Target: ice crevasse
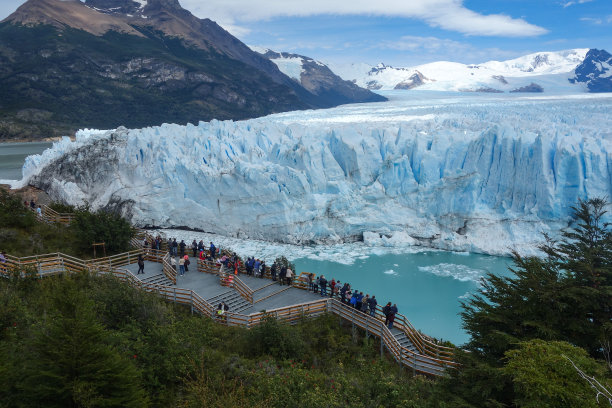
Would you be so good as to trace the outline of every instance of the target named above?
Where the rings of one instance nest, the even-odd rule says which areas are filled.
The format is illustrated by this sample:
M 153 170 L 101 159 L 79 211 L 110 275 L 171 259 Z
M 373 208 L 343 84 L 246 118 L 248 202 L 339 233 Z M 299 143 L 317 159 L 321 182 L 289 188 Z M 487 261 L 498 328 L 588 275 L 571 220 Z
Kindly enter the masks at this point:
M 483 103 L 416 106 L 390 110 L 389 105 L 367 110 L 364 106 L 343 112 L 342 108 L 320 112 L 296 112 L 243 121 L 214 121 L 185 126 L 170 124 L 143 129 L 81 130 L 73 143 L 67 137 L 40 155 L 27 158 L 22 184 L 30 183 L 47 191 L 52 198 L 72 204 L 90 203 L 93 208 L 110 207 L 118 209 L 137 225 L 166 227 L 185 226 L 232 236 L 303 244 L 360 240 L 391 245 L 424 245 L 438 248 L 506 255 L 511 249 L 530 254 L 544 232 L 553 232 L 567 225 L 572 207 L 579 198 L 612 197 L 612 118 L 612 99 L 593 102 L 516 100 L 502 106 Z

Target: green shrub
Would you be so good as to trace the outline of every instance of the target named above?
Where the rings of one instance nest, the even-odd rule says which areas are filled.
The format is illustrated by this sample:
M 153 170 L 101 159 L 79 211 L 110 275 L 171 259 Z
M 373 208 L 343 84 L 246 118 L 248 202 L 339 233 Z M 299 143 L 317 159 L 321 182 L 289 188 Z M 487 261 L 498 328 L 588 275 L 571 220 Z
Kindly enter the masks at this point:
M 130 250 L 130 240 L 133 235 L 133 231 L 131 225 L 118 214 L 101 210 L 92 213 L 88 208 L 80 208 L 75 211 L 75 217 L 71 223 L 70 228 L 75 237 L 79 249 L 84 252 L 88 251 L 92 251 L 92 244 L 97 243 L 104 243 L 108 255 L 109 254 L 124 252 Z

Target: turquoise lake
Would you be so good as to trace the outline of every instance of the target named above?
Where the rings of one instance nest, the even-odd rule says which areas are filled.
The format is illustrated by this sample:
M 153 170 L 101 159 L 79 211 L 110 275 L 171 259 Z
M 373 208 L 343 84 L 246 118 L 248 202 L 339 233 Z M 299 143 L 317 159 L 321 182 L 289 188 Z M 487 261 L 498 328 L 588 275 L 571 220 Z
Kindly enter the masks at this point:
M 400 254 L 372 255 L 365 259 L 357 259 L 352 265 L 301 258 L 294 260 L 298 271 L 310 271 L 325 275 L 327 279 L 336 278 L 343 282 L 350 282 L 352 288 L 376 296 L 379 304 L 384 304 L 389 301 L 397 304 L 399 311 L 406 316 L 416 328 L 433 337 L 449 340 L 458 345 L 466 342 L 470 339 L 461 326 L 460 303 L 479 289 L 479 279 L 488 272 L 503 276 L 512 275 L 508 268 L 512 264 L 512 260 L 508 258 L 474 254 L 463 254 L 440 251 L 428 251 L 410 254 Z

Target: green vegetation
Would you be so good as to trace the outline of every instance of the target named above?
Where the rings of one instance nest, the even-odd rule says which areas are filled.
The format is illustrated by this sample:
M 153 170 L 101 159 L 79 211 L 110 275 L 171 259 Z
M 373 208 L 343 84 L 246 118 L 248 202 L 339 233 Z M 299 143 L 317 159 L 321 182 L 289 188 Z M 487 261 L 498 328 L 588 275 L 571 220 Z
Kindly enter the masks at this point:
M 70 226 L 59 224 L 45 224 L 36 220 L 36 215 L 25 206 L 19 197 L 10 194 L 4 190 L 0 190 L 0 249 L 13 256 L 25 256 L 58 252 L 87 259 L 93 256 L 92 243 L 104 242 L 106 247 L 107 255 L 124 252 L 130 249 L 129 241 L 133 234 L 131 225 L 118 215 L 100 210 L 94 213 L 90 212 L 87 208 L 79 208 L 74 210 L 75 218 Z
M 462 306 L 464 326 L 472 337 L 466 348 L 469 353 L 460 354 L 460 362 L 464 365 L 446 385 L 458 406 L 488 407 L 511 406 L 565 407 L 588 406 L 595 403 L 595 391 L 591 390 L 589 384 L 569 369 L 568 357 L 590 376 L 596 375 L 610 387 L 612 371 L 602 372 L 603 363 L 594 361 L 609 356 L 612 333 L 612 230 L 603 220 L 607 203 L 599 198 L 580 203 L 575 208 L 575 223 L 564 232 L 559 243 L 551 240 L 541 248 L 546 254 L 545 258 L 514 256 L 516 277 L 504 278 L 488 275 L 479 293 Z M 537 353 L 547 353 L 536 358 Z M 544 381 L 544 372 L 549 372 Z
M 42 280 L 0 279 L 0 381 L 0 406 L 117 406 L 164 406 L 209 407 L 260 406 L 273 407 L 371 407 L 422 406 L 434 391 L 434 382 L 420 378 L 412 378 L 409 372 L 399 370 L 397 364 L 379 357 L 376 342 L 361 335 L 354 337 L 337 316 L 327 316 L 290 326 L 270 318 L 254 330 L 225 327 L 209 319 L 189 314 L 188 309 L 165 302 L 153 295 L 136 290 L 110 276 L 97 277 L 82 274 L 69 277 L 55 277 Z

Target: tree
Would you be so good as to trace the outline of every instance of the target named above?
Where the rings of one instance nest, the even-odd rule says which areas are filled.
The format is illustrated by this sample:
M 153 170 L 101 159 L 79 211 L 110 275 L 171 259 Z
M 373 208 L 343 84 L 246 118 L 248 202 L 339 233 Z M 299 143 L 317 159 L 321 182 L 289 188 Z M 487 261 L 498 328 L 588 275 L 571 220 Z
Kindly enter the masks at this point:
M 580 376 L 574 367 L 574 363 L 591 375 L 603 376 L 604 368 L 594 360 L 588 357 L 586 351 L 568 343 L 555 341 L 551 342 L 536 339 L 525 342 L 519 343 L 517 347 L 506 352 L 507 363 L 504 368 L 504 372 L 511 378 L 514 386 L 514 401 L 517 407 L 534 408 L 555 407 L 553 408 L 594 407 L 599 406 L 594 393 L 589 383 Z
M 20 386 L 24 400 L 34 406 L 61 407 L 140 407 L 146 405 L 146 399 L 143 391 L 140 387 L 140 373 L 126 355 L 122 355 L 111 346 L 110 336 L 97 321 L 92 301 L 85 296 L 70 279 L 60 282 L 61 288 L 53 291 L 51 314 L 40 328 L 35 331 L 28 347 L 28 354 L 23 382 Z
M 611 327 L 610 320 L 612 313 L 612 232 L 602 219 L 606 202 L 597 198 L 586 202 L 581 201 L 574 209 L 576 221 L 572 227 L 562 233 L 562 238 L 558 243 L 550 239 L 540 248 L 548 255 L 544 258 L 531 257 L 525 258 L 514 252 L 515 267 L 511 269 L 515 276 L 506 278 L 488 275 L 483 282 L 483 286 L 476 296 L 462 304 L 463 309 L 462 316 L 464 326 L 471 336 L 468 348 L 498 361 L 513 344 L 530 339 L 561 340 L 583 347 L 595 357 L 602 351 L 602 340 L 608 339 Z
M 84 251 L 92 248 L 92 244 L 104 242 L 107 251 L 114 253 L 128 250 L 130 240 L 133 235 L 133 231 L 129 222 L 122 218 L 120 215 L 102 210 L 95 212 L 90 212 L 88 208 L 79 208 L 75 213 L 75 217 L 71 224 L 71 228 L 78 243 Z

